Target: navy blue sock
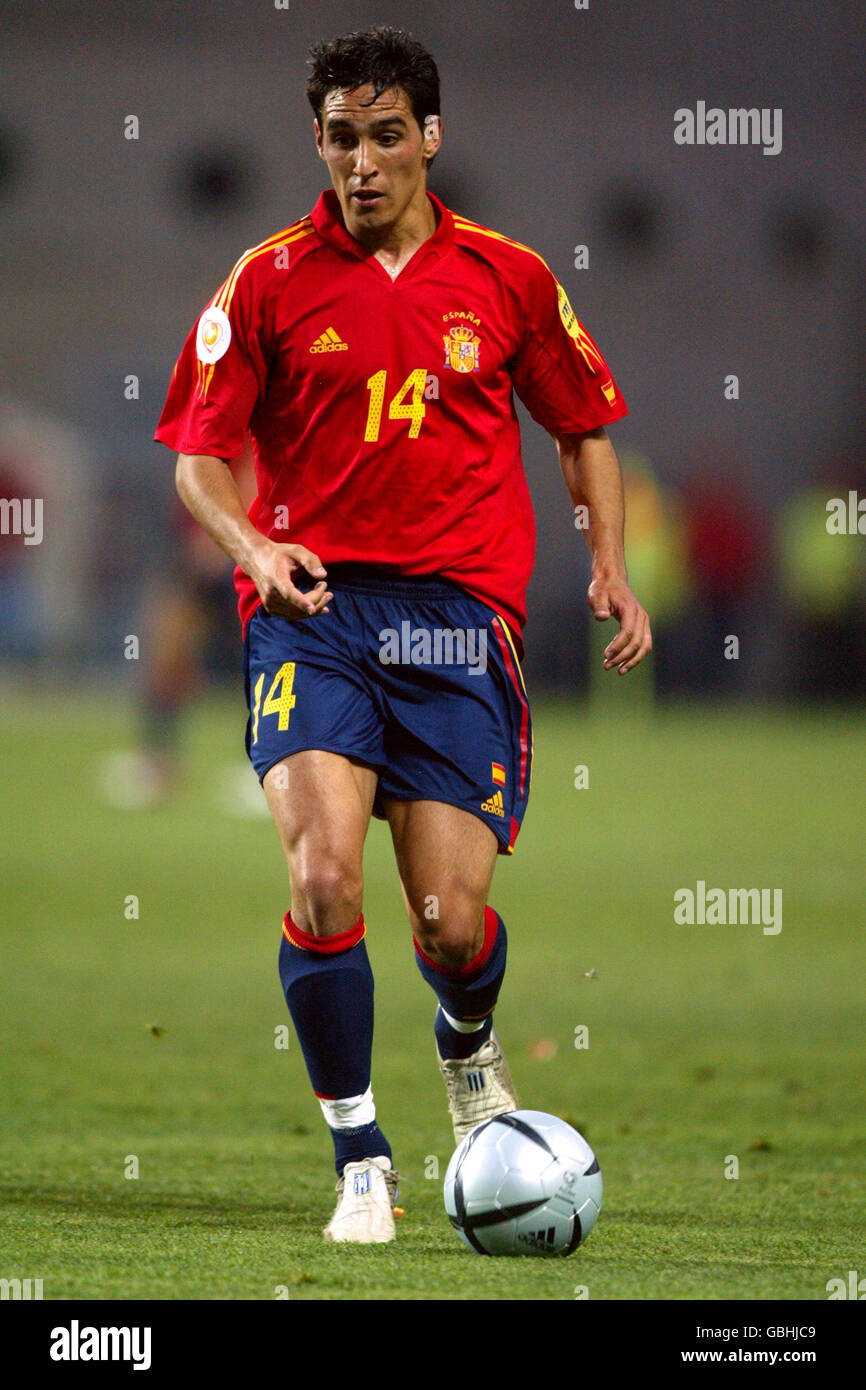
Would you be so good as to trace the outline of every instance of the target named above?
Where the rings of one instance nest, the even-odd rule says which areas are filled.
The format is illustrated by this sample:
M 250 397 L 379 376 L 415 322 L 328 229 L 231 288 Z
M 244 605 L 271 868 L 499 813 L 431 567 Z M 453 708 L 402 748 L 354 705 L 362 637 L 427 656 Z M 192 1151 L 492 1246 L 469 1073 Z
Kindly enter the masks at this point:
M 279 957 L 280 979 L 300 1043 L 313 1089 L 320 1101 L 327 1103 L 363 1097 L 370 1091 L 374 982 L 364 941 L 365 929 L 363 915 L 349 931 L 330 937 L 315 937 L 299 929 L 287 912 L 284 924 Z M 350 1128 L 330 1126 L 334 1142 L 337 1171 L 341 1174 L 346 1162 L 382 1154 L 391 1157 L 389 1145 L 375 1119 Z M 372 1109 L 372 1094 L 365 1109 Z
M 331 1128 L 335 1152 L 335 1164 L 338 1175 L 342 1175 L 344 1168 L 348 1163 L 357 1162 L 369 1157 L 384 1156 L 390 1160 L 392 1156 L 390 1145 L 375 1120 L 370 1123 L 354 1129 L 343 1130 Z
M 439 1054 L 444 1059 L 467 1057 L 476 1051 L 489 1036 L 492 1028 L 492 1015 L 505 973 L 507 952 L 507 934 L 503 921 L 492 907 L 486 906 L 485 911 L 485 927 L 483 944 L 477 956 L 459 971 L 448 970 L 434 963 L 424 954 L 416 940 L 416 962 L 422 975 L 436 993 L 440 1006 L 434 1026 Z M 460 1021 L 484 1021 L 482 1027 L 473 1033 L 464 1033 L 452 1028 L 442 1011 Z
M 489 1038 L 492 1031 L 492 1015 L 487 1018 L 478 1030 L 467 1033 L 454 1029 L 448 1021 L 440 1006 L 435 1016 L 434 1029 L 439 1055 L 443 1059 L 465 1058 L 478 1050 Z

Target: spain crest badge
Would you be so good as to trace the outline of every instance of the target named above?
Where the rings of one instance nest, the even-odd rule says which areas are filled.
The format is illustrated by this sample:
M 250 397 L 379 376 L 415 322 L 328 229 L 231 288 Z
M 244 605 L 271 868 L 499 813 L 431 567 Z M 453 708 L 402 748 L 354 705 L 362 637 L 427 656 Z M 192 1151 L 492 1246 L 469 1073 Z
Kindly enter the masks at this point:
M 468 373 L 479 370 L 480 337 L 467 324 L 460 324 L 449 329 L 443 337 L 445 348 L 445 367 L 464 373 Z

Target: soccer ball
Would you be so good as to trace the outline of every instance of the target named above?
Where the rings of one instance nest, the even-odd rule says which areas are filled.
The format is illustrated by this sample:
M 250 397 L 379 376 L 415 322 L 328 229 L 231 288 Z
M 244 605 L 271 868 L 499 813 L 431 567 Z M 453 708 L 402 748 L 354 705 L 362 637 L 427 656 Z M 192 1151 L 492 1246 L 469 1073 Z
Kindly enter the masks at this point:
M 557 1116 L 531 1110 L 519 1110 L 502 1114 L 475 1127 L 460 1143 L 449 1162 L 444 1184 L 445 1210 L 463 1241 L 481 1255 L 569 1255 L 587 1238 L 595 1223 L 602 1203 L 602 1175 L 593 1151 L 579 1133 Z

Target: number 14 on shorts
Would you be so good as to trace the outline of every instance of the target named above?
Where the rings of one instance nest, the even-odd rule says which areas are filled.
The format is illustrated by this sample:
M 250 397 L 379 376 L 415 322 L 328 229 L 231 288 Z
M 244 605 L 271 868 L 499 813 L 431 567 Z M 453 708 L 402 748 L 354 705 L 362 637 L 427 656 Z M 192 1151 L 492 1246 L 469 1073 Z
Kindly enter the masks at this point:
M 260 713 L 263 717 L 273 714 L 278 714 L 278 730 L 287 731 L 291 710 L 295 707 L 296 697 L 293 692 L 296 662 L 286 662 L 281 665 L 275 675 L 262 704 L 262 696 L 266 674 L 262 672 L 257 679 L 254 689 L 254 702 L 252 716 L 252 742 L 257 744 Z

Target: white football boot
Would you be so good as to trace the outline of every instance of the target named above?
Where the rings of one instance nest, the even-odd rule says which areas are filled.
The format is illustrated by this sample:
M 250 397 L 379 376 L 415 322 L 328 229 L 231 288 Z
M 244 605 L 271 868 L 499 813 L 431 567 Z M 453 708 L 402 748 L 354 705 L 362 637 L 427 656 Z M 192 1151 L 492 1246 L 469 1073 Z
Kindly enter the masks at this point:
M 390 1160 L 382 1155 L 347 1164 L 336 1186 L 340 1199 L 334 1214 L 323 1233 L 326 1240 L 337 1242 L 370 1243 L 385 1243 L 395 1239 L 395 1223 L 392 1206 L 396 1200 L 399 1175 L 392 1169 Z
M 439 1059 L 440 1069 L 445 1082 L 455 1139 L 458 1143 L 476 1125 L 499 1114 L 518 1109 L 519 1105 L 513 1082 L 494 1028 L 488 1040 L 470 1056 L 462 1059 Z

